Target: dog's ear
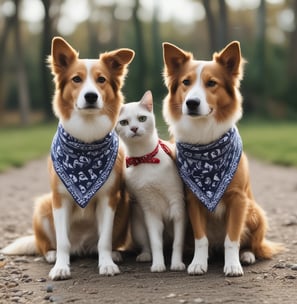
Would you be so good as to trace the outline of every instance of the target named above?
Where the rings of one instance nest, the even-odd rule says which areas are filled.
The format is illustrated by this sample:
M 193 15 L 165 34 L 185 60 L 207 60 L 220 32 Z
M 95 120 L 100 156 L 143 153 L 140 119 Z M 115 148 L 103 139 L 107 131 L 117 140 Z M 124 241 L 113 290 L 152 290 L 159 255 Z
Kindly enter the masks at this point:
M 224 48 L 221 52 L 217 53 L 214 54 L 213 59 L 217 62 L 225 67 L 229 74 L 235 77 L 237 77 L 241 79 L 243 72 L 243 68 L 245 61 L 242 57 L 241 55 L 240 44 L 238 41 L 233 41 Z
M 51 66 L 54 73 L 58 73 L 63 70 L 69 67 L 69 66 L 72 62 L 78 58 L 78 52 L 71 47 L 63 38 L 59 37 L 54 37 L 52 41 L 51 51 L 51 55 L 48 60 Z
M 100 55 L 99 59 L 103 61 L 108 67 L 110 70 L 120 73 L 118 74 L 123 74 L 125 71 L 125 67 L 133 60 L 135 53 L 134 51 L 130 49 L 129 49 L 124 48 L 120 49 L 108 52 L 105 53 Z
M 169 74 L 169 75 L 174 73 L 179 70 L 179 68 L 189 60 L 193 58 L 192 54 L 184 51 L 171 43 L 166 42 L 162 44 L 163 48 L 163 57 L 165 65 L 165 73 Z

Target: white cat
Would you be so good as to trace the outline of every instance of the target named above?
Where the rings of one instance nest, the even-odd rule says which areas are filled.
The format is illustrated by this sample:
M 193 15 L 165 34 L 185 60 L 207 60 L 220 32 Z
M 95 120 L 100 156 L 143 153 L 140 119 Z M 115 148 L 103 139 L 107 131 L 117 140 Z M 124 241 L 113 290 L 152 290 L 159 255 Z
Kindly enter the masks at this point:
M 174 149 L 170 147 L 170 143 L 159 140 L 155 124 L 155 119 L 153 111 L 153 100 L 151 92 L 147 91 L 139 102 L 135 102 L 126 104 L 122 107 L 116 129 L 120 137 L 124 142 L 127 156 L 126 161 L 127 167 L 125 173 L 126 182 L 128 191 L 136 200 L 132 208 L 132 236 L 137 245 L 141 248 L 141 252 L 137 257 L 137 261 L 151 261 L 151 252 L 152 254 L 152 261 L 151 272 L 162 272 L 166 270 L 163 251 L 163 234 L 170 236 L 173 239 L 171 264 L 170 269 L 175 271 L 180 270 L 184 270 L 185 266 L 182 260 L 185 226 L 185 207 L 183 189 L 183 185 L 177 171 L 174 160 L 172 158 L 171 153 Z

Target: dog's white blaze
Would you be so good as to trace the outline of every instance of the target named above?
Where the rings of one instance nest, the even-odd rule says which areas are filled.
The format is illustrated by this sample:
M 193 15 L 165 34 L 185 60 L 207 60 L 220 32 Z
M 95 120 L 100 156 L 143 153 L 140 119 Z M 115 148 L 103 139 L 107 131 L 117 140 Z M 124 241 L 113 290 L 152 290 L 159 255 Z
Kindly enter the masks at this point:
M 186 103 L 187 100 L 192 99 L 196 99 L 200 100 L 199 110 L 199 114 L 203 116 L 204 115 L 208 115 L 210 112 L 210 108 L 207 102 L 205 91 L 203 87 L 203 85 L 201 76 L 204 66 L 205 68 L 206 62 L 201 61 L 203 62 L 199 62 L 199 64 L 196 70 L 197 76 L 197 78 L 192 88 L 191 88 L 186 96 L 185 100 L 183 101 L 182 112 L 184 114 L 188 114 L 188 109 Z
M 77 100 L 76 105 L 78 109 L 82 109 L 86 107 L 87 103 L 85 99 L 85 94 L 90 93 L 96 93 L 98 96 L 97 102 L 93 105 L 99 109 L 103 108 L 103 102 L 102 97 L 96 86 L 95 81 L 92 77 L 91 72 L 91 70 L 93 66 L 98 60 L 86 59 L 84 60 L 87 71 L 87 76 L 80 92 Z

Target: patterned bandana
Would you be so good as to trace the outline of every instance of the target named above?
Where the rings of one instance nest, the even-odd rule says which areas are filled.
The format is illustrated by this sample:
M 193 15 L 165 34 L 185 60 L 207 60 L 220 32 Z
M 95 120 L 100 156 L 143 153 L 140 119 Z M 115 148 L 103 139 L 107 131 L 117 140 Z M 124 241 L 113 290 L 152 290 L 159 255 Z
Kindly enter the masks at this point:
M 150 153 L 140 157 L 126 157 L 126 166 L 127 168 L 131 166 L 136 166 L 143 163 L 151 163 L 156 164 L 160 163 L 160 159 L 155 157 L 159 150 L 159 146 L 161 146 L 164 151 L 165 152 L 170 156 L 171 156 L 171 152 L 167 145 L 165 144 L 160 140 L 159 140 L 157 145 L 155 149 Z
M 230 183 L 237 169 L 241 157 L 242 149 L 242 141 L 236 127 L 232 128 L 218 140 L 207 145 L 195 145 L 177 142 L 177 165 L 179 173 L 185 183 L 210 212 L 214 210 L 222 197 L 226 189 Z
M 60 123 L 53 140 L 51 148 L 51 156 L 55 170 L 69 192 L 80 207 L 84 208 L 95 194 L 104 184 L 108 178 L 111 172 L 117 157 L 119 142 L 118 138 L 114 131 L 110 133 L 102 140 L 88 144 L 80 141 L 69 134 L 65 131 Z

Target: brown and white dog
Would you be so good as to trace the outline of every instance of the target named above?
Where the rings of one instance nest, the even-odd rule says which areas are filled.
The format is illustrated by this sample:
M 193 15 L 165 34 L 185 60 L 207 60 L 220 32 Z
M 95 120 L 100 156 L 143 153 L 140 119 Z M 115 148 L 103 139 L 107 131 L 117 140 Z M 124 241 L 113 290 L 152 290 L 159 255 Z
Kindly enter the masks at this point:
M 123 100 L 121 89 L 127 70 L 127 66 L 132 60 L 134 56 L 134 51 L 127 49 L 120 49 L 101 54 L 98 59 L 80 59 L 77 52 L 62 38 L 57 37 L 52 40 L 52 49 L 49 61 L 55 81 L 55 95 L 53 101 L 53 108 L 56 115 L 59 119 L 59 126 L 53 141 L 49 166 L 51 193 L 43 196 L 37 200 L 33 218 L 34 236 L 24 237 L 19 239 L 1 251 L 6 254 L 28 254 L 41 253 L 49 263 L 55 263 L 49 274 L 52 280 L 66 279 L 70 277 L 70 254 L 99 253 L 99 273 L 103 275 L 113 275 L 119 273 L 119 269 L 112 259 L 112 249 L 123 245 L 127 233 L 129 212 L 129 205 L 122 190 L 124 159 L 124 153 L 114 129 Z
M 225 258 L 224 272 L 226 276 L 243 276 L 243 271 L 240 260 L 246 264 L 253 264 L 256 258 L 270 258 L 280 250 L 281 246 L 265 240 L 267 225 L 265 214 L 259 205 L 255 202 L 250 184 L 247 158 L 242 151 L 242 143 L 235 124 L 242 117 L 242 98 L 239 88 L 243 73 L 244 60 L 241 55 L 240 44 L 235 41 L 228 45 L 220 52 L 214 54 L 211 61 L 194 60 L 193 55 L 169 43 L 163 43 L 164 69 L 164 78 L 168 91 L 163 106 L 163 115 L 176 142 L 177 165 L 181 176 L 186 186 L 186 191 L 188 212 L 194 236 L 195 246 L 193 259 L 188 268 L 188 273 L 193 275 L 207 273 L 209 248 L 224 248 Z

